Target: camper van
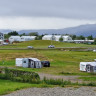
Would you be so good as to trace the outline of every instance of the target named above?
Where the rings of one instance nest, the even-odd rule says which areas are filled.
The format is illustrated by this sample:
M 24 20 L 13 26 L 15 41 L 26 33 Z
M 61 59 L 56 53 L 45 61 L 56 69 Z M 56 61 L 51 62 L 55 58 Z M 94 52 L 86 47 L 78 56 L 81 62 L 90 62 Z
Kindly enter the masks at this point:
M 80 62 L 80 71 L 91 72 L 96 72 L 96 62 Z
M 43 67 L 40 60 L 36 58 L 16 58 L 16 66 L 27 68 L 42 68 Z

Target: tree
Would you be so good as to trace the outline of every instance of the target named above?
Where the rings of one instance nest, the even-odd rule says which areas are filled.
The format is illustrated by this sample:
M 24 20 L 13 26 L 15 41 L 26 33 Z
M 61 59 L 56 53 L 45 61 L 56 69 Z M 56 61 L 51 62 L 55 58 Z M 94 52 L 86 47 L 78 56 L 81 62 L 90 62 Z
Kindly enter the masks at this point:
M 72 40 L 75 40 L 76 39 L 76 35 L 73 35 L 72 38 Z
M 81 35 L 79 36 L 77 36 L 76 39 L 79 40 L 85 40 L 85 37 Z
M 62 36 L 60 39 L 59 37 L 59 41 L 62 42 L 63 40 Z
M 39 36 L 38 36 L 34 39 L 37 40 L 42 40 L 42 37 L 45 35 L 41 35 Z
M 96 39 L 95 37 L 93 44 L 95 44 L 96 46 Z
M 30 32 L 29 35 L 32 36 L 38 36 L 38 32 Z
M 89 40 L 93 40 L 93 36 L 91 35 L 92 36 L 88 36 L 87 39 Z
M 27 34 L 23 33 L 21 34 L 19 35 L 21 36 L 25 36 Z
M 7 34 L 4 34 L 4 38 L 7 39 L 11 36 Z
M 9 36 L 14 35 L 14 36 L 19 35 L 18 32 L 14 31 L 8 33 Z

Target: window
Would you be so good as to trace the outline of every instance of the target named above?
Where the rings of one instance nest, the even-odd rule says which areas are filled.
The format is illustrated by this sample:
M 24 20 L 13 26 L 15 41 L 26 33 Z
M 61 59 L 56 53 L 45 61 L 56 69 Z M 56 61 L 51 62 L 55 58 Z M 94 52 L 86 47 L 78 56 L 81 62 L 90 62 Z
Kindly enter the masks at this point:
M 22 62 L 25 63 L 26 63 L 26 61 Z

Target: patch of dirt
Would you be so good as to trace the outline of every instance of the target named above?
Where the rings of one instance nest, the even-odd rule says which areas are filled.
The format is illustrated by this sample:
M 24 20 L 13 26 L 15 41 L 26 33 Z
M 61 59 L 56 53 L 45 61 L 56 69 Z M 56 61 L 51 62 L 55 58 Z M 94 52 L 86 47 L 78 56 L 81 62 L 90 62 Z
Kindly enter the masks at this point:
M 45 76 L 47 79 L 63 79 L 64 81 L 68 81 L 68 80 L 74 83 L 76 82 L 80 83 L 85 82 L 80 79 L 77 79 L 81 76 L 71 76 L 67 75 L 69 76 L 62 75 L 64 76 L 60 75 L 55 75 L 42 73 L 38 73 L 40 77 L 40 78 L 42 81 Z

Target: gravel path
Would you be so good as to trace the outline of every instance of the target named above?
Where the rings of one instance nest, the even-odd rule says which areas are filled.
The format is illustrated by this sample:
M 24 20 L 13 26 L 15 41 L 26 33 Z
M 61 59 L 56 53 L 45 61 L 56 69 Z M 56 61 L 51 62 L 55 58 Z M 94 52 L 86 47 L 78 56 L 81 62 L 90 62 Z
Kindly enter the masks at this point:
M 82 76 L 70 76 L 62 75 L 64 76 L 60 75 L 55 75 L 42 73 L 38 73 L 40 77 L 41 81 L 45 76 L 47 79 L 62 79 L 68 81 L 69 80 L 74 83 L 77 82 L 81 83 L 83 82 L 85 82 L 80 79 L 77 78 Z
M 71 87 L 67 88 L 61 88 L 57 87 L 55 88 L 31 88 L 25 89 L 18 91 L 12 93 L 7 95 L 2 95 L 5 96 L 96 96 L 96 87 L 85 87 L 75 88 Z

